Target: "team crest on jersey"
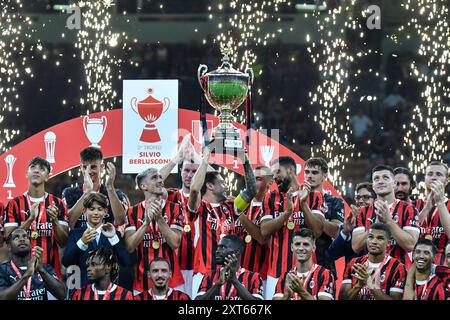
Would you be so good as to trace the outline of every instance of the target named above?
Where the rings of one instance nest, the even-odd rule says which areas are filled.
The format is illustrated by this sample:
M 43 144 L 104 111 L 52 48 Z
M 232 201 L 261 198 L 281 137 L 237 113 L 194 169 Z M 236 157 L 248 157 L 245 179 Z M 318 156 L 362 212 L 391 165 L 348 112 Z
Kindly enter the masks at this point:
M 393 217 L 394 222 L 396 222 L 397 223 L 399 219 L 400 218 L 396 215 L 394 216 Z
M 322 214 L 323 212 L 324 214 L 328 212 L 329 208 L 325 202 L 324 202 L 320 210 L 321 210 Z
M 229 213 L 229 211 L 227 207 L 226 206 L 222 206 L 222 211 L 226 214 L 228 215 Z
M 384 282 L 385 278 L 385 273 L 383 273 L 380 277 L 380 283 Z
M 312 290 L 314 288 L 315 284 L 314 280 L 312 279 L 310 282 L 309 286 Z

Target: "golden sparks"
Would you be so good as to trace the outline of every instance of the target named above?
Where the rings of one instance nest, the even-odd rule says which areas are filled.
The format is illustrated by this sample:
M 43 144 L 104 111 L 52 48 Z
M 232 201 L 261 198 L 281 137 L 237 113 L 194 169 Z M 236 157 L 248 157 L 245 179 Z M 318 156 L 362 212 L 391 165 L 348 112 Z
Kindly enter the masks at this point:
M 450 121 L 449 117 L 450 107 L 447 103 L 450 96 L 448 69 L 450 65 L 450 31 L 448 19 L 449 13 L 448 2 L 444 0 L 407 0 L 403 7 L 414 16 L 407 24 L 407 28 L 412 32 L 417 32 L 420 43 L 418 53 L 422 58 L 423 64 L 415 63 L 411 64 L 411 75 L 416 78 L 423 89 L 420 103 L 414 106 L 412 121 L 408 124 L 406 133 L 404 137 L 404 143 L 411 148 L 409 167 L 415 175 L 424 174 L 427 163 L 433 160 L 440 160 L 444 154 L 448 152 L 448 147 L 445 141 L 450 131 Z M 399 30 L 400 32 L 406 29 L 403 25 Z M 423 195 L 423 189 L 418 191 Z
M 86 80 L 87 84 L 86 88 L 80 87 L 83 94 L 79 104 L 86 107 L 86 113 L 108 110 L 112 108 L 113 103 L 118 96 L 117 92 L 113 89 L 112 84 L 113 77 L 112 72 L 112 68 L 121 64 L 122 60 L 114 57 L 111 50 L 119 45 L 119 37 L 121 36 L 126 38 L 125 33 L 120 34 L 112 32 L 111 23 L 111 10 L 112 2 L 107 0 L 101 1 L 78 1 L 76 5 L 80 7 L 82 14 L 81 28 L 77 33 L 77 39 L 75 47 L 80 50 L 80 55 L 85 71 Z M 120 68 L 116 68 L 120 78 Z
M 33 73 L 29 65 L 30 59 L 24 54 L 27 49 L 23 39 L 31 37 L 27 30 L 31 27 L 33 21 L 28 17 L 24 17 L 18 12 L 22 7 L 21 0 L 3 0 L 1 3 L 0 23 L 1 27 L 0 36 L 0 123 L 1 127 L 2 125 L 0 139 L 0 154 L 10 148 L 9 144 L 10 140 L 21 132 L 11 128 L 7 128 L 4 123 L 7 116 L 13 114 L 19 115 L 20 89 L 25 83 L 25 77 L 34 77 Z

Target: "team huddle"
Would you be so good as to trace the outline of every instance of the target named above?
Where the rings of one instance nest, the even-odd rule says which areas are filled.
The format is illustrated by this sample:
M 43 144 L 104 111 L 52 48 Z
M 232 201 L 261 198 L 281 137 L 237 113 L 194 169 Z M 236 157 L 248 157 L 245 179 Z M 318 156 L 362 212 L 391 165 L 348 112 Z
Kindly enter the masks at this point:
M 430 162 L 425 171 L 426 199 L 412 199 L 411 193 L 415 186 L 413 175 L 408 169 L 379 165 L 372 169 L 372 181 L 359 183 L 355 190 L 355 201 L 346 215 L 343 199 L 328 194 L 322 187 L 328 176 L 328 165 L 323 158 L 309 158 L 304 165 L 304 182 L 299 183 L 294 158 L 282 157 L 273 160 L 269 166 L 252 167 L 245 152 L 241 155 L 245 176 L 245 188 L 235 197 L 230 197 L 223 176 L 210 165 L 211 150 L 205 146 L 202 155 L 195 154 L 188 135 L 183 141 L 175 158 L 160 170 L 149 168 L 135 176 L 136 186 L 144 196 L 143 202 L 131 205 L 125 193 L 114 186 L 116 171 L 113 163 L 104 164 L 102 151 L 90 146 L 80 152 L 81 169 L 84 180 L 82 186 L 65 188 L 60 198 L 46 192 L 45 186 L 50 174 L 50 164 L 41 157 L 31 158 L 26 174 L 29 184 L 27 192 L 0 206 L 2 229 L 0 240 L 0 299 L 11 300 L 298 300 L 448 300 L 450 287 L 450 203 L 444 192 L 449 180 L 449 172 L 446 163 Z M 166 188 L 164 182 L 176 165 L 181 165 L 181 189 Z M 345 256 L 346 267 L 338 290 L 335 260 Z M 108 175 L 104 184 L 101 179 L 104 169 Z

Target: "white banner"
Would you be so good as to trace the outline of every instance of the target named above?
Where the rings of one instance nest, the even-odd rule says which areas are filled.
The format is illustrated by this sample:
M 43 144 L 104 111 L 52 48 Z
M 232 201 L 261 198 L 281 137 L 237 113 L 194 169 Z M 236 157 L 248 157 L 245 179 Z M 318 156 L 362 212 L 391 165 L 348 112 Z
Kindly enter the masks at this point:
M 160 169 L 171 160 L 177 149 L 178 127 L 178 80 L 123 80 L 123 163 L 122 167 L 123 173 L 138 173 L 150 167 Z M 176 173 L 179 169 L 176 167 L 172 172 Z

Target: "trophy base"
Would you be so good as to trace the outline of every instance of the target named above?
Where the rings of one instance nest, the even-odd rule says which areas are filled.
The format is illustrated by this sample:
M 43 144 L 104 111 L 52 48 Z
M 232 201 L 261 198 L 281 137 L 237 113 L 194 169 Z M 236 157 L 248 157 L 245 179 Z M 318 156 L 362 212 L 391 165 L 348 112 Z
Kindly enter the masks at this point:
M 140 141 L 150 143 L 160 142 L 161 140 L 159 133 L 157 129 L 154 125 L 148 124 L 144 127 L 140 139 Z
M 219 154 L 225 154 L 232 155 L 238 157 L 244 153 L 245 147 L 244 142 L 240 139 L 240 135 L 239 130 L 235 129 L 224 131 L 218 130 L 214 132 L 214 138 L 211 142 L 209 146 L 213 148 L 212 153 Z

